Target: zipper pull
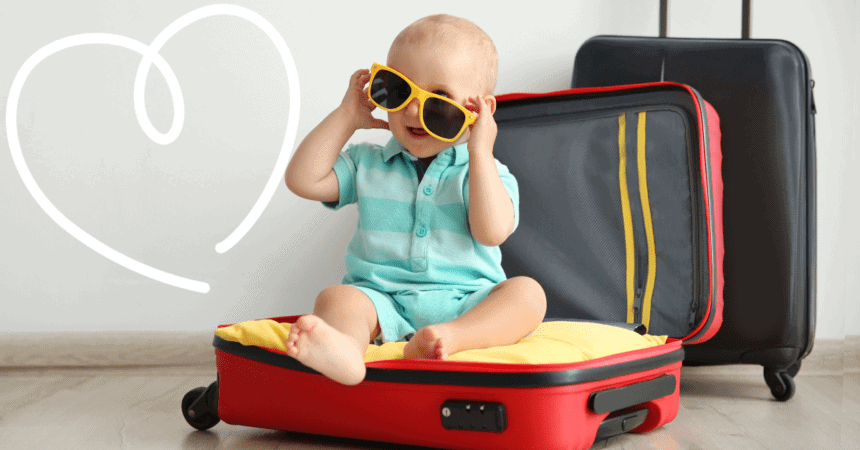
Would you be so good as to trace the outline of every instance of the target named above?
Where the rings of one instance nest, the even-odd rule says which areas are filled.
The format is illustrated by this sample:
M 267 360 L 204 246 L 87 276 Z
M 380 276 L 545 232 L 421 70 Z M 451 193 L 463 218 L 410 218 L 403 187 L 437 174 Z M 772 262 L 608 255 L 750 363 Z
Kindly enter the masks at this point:
M 641 286 L 637 286 L 635 293 L 633 310 L 634 314 L 634 321 L 637 323 L 641 323 L 642 318 L 640 312 L 640 308 L 643 300 L 643 296 L 644 290 Z
M 688 329 L 691 331 L 695 328 L 696 324 L 696 311 L 692 310 L 688 318 Z
M 814 80 L 810 80 L 810 89 L 811 105 L 811 109 L 813 114 L 817 114 L 817 109 L 815 103 L 813 90 L 815 85 L 815 81 Z

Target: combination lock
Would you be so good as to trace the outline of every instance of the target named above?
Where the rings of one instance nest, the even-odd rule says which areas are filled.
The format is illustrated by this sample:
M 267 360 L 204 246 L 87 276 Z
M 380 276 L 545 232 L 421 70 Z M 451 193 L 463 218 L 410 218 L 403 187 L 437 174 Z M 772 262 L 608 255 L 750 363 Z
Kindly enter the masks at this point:
M 505 430 L 507 425 L 505 408 L 503 404 L 492 402 L 457 400 L 448 400 L 441 405 L 440 413 L 443 427 L 450 430 L 467 430 L 493 432 L 500 433 Z

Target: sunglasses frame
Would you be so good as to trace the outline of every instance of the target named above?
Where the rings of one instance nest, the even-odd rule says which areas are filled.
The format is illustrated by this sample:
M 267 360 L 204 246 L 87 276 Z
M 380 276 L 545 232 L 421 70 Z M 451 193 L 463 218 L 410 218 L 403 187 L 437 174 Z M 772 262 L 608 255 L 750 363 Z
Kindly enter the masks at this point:
M 406 107 L 416 97 L 419 101 L 419 118 L 423 129 L 429 134 L 435 138 L 447 142 L 453 142 L 457 140 L 469 126 L 476 122 L 477 118 L 474 112 L 467 109 L 458 103 L 450 99 L 440 95 L 429 92 L 419 87 L 411 80 L 397 71 L 385 65 L 374 63 L 371 68 L 370 79 L 369 78 L 367 93 L 368 97 L 373 104 L 383 110 L 390 112 L 396 112 Z M 425 101 L 429 98 L 435 98 L 454 105 L 464 113 L 464 122 L 457 134 L 452 138 L 445 138 L 438 135 L 429 130 L 424 121 L 424 109 Z M 386 70 L 396 75 L 402 79 L 407 83 L 411 90 L 409 97 L 399 106 L 395 108 L 386 108 L 374 101 L 371 95 L 371 87 L 374 79 L 380 70 Z

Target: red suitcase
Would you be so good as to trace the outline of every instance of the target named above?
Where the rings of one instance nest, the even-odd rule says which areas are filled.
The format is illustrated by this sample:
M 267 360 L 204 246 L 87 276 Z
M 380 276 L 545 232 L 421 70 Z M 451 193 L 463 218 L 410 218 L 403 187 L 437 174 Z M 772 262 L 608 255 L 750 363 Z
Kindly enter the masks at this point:
M 548 298 L 548 316 L 615 322 L 648 323 L 651 334 L 669 335 L 666 344 L 582 362 L 559 364 L 515 364 L 401 359 L 367 363 L 367 378 L 356 386 L 343 386 L 309 369 L 281 351 L 242 344 L 215 337 L 218 380 L 207 388 L 192 389 L 183 399 L 182 412 L 193 427 L 207 430 L 221 420 L 231 424 L 405 444 L 458 449 L 587 449 L 596 441 L 626 432 L 647 432 L 672 421 L 678 413 L 682 344 L 704 341 L 718 331 L 721 320 L 722 262 L 719 124 L 716 112 L 691 88 L 671 82 L 644 85 L 570 90 L 544 94 L 511 94 L 498 97 L 496 157 L 518 177 L 521 199 L 521 225 L 502 247 L 507 275 L 530 274 L 544 285 Z M 577 170 L 564 171 L 588 155 L 598 169 L 585 175 L 586 189 L 566 177 Z M 573 209 L 589 219 L 566 221 Z M 615 204 L 586 210 L 586 201 Z M 617 306 L 595 305 L 615 295 Z M 295 316 L 273 319 L 279 322 L 294 322 Z M 628 178 L 627 201 L 620 198 Z M 546 156 L 555 156 L 552 166 L 543 162 Z

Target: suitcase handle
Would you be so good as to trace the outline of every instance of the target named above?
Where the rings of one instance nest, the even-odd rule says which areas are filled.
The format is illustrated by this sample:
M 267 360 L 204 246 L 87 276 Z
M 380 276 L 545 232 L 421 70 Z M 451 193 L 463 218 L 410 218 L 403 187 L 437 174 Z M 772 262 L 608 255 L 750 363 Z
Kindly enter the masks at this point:
M 751 0 L 742 0 L 742 31 L 741 33 L 742 39 L 750 39 L 750 22 Z M 663 38 L 667 37 L 668 0 L 660 0 L 660 12 L 659 16 L 660 20 L 660 25 L 659 36 Z
M 619 388 L 610 389 L 593 393 L 589 397 L 588 406 L 591 411 L 598 414 L 617 411 L 649 401 L 657 399 L 674 393 L 676 388 L 676 377 L 672 375 L 664 375 L 657 378 L 633 384 Z

